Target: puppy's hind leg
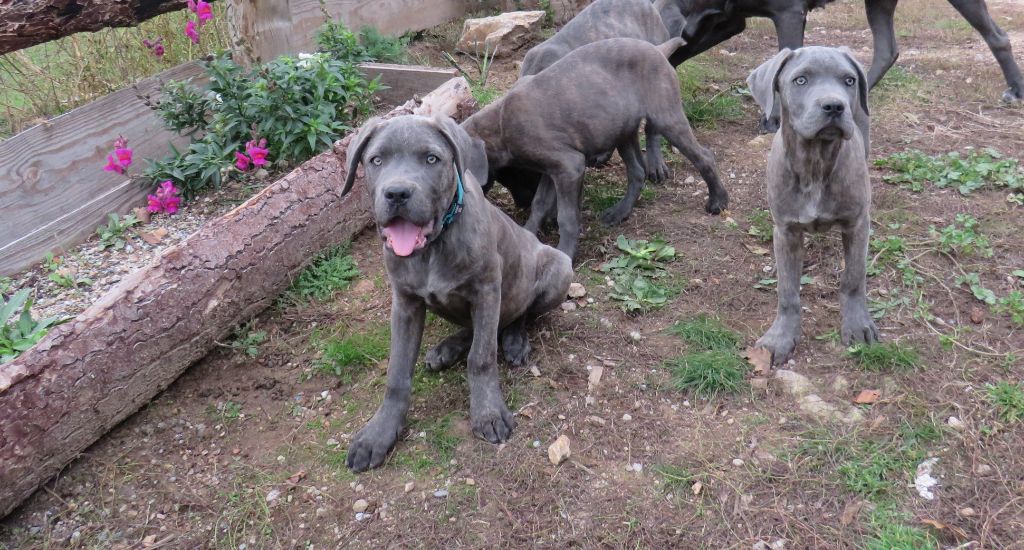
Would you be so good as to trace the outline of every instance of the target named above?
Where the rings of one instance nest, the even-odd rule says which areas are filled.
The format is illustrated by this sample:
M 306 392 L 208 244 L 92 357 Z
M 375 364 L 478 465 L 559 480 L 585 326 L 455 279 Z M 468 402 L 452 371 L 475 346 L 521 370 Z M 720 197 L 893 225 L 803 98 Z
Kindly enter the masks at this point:
M 721 183 L 713 153 L 698 143 L 684 114 L 680 109 L 677 113 L 673 113 L 667 123 L 663 125 L 659 122 L 657 129 L 674 146 L 695 166 L 707 184 L 709 196 L 704 208 L 709 214 L 719 215 L 728 205 L 728 193 Z
M 661 137 L 648 123 L 645 127 L 646 147 L 646 164 L 645 168 L 646 174 L 646 179 L 651 182 L 657 184 L 664 182 L 669 176 L 669 169 L 664 159 L 661 149 L 662 142 Z
M 600 218 L 603 224 L 610 225 L 617 225 L 628 217 L 643 188 L 645 176 L 643 168 L 640 163 L 640 149 L 638 136 L 634 133 L 627 141 L 619 146 L 618 150 L 626 167 L 628 184 L 626 194 L 620 201 L 605 211 Z
M 530 216 L 524 226 L 531 233 L 537 234 L 545 222 L 550 218 L 556 207 L 556 192 L 550 177 L 546 174 L 542 176 L 533 199 L 531 206 Z
M 450 367 L 466 356 L 471 346 L 473 333 L 471 329 L 467 328 L 463 328 L 443 340 L 428 352 L 425 358 L 425 365 L 428 370 L 435 371 L 440 371 Z
M 844 344 L 859 343 L 871 344 L 877 342 L 879 338 L 878 331 L 867 307 L 866 298 L 866 259 L 868 248 L 868 240 L 870 221 L 866 215 L 852 227 L 844 228 L 842 235 L 845 265 L 840 284 L 840 306 L 842 321 L 841 337 Z
M 571 260 L 564 254 L 545 245 L 538 254 L 538 267 L 533 300 L 525 314 L 502 330 L 501 340 L 504 356 L 509 363 L 518 366 L 525 365 L 531 350 L 526 329 L 527 323 L 531 322 L 539 316 L 557 308 L 565 299 L 574 275 Z

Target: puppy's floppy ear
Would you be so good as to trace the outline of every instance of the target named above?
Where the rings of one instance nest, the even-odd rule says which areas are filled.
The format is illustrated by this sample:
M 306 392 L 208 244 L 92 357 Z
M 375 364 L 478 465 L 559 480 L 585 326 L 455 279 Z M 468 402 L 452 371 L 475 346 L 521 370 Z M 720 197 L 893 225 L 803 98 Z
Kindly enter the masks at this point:
M 350 143 L 347 149 L 347 175 L 345 184 L 342 192 L 342 196 L 346 195 L 351 189 L 354 183 L 358 166 L 361 161 L 362 154 L 365 148 L 370 142 L 372 137 L 376 132 L 385 122 L 379 117 L 373 117 L 365 123 Z
M 870 115 L 868 105 L 868 93 L 867 80 L 864 69 L 854 56 L 852 51 L 847 47 L 843 46 L 838 49 L 848 60 L 857 73 L 859 104 L 865 116 Z
M 448 143 L 453 153 L 458 174 L 466 182 L 466 172 L 471 173 L 476 181 L 481 185 L 487 182 L 488 174 L 488 165 L 486 151 L 484 143 L 481 139 L 471 136 L 458 124 L 450 116 L 438 115 L 431 120 L 442 136 Z
M 777 84 L 778 76 L 793 54 L 793 50 L 785 48 L 751 72 L 747 80 L 748 86 L 755 101 L 767 116 L 771 116 L 776 108 Z

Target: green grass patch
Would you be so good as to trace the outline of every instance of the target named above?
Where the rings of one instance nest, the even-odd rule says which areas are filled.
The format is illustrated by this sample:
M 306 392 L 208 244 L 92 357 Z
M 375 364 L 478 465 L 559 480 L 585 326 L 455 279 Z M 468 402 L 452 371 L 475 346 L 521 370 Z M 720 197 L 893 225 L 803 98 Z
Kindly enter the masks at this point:
M 681 391 L 689 391 L 701 398 L 712 399 L 720 394 L 736 394 L 745 386 L 747 363 L 734 352 L 719 350 L 689 353 L 668 361 L 667 365 L 671 372 L 672 384 L 675 389 Z
M 602 212 L 613 206 L 621 200 L 624 195 L 625 187 L 625 182 L 598 172 L 591 169 L 585 176 L 588 181 L 584 184 L 584 202 L 592 212 Z M 641 190 L 640 199 L 645 201 L 654 200 L 655 192 L 650 186 L 646 186 Z
M 491 103 L 503 95 L 501 91 L 489 85 L 475 85 L 471 87 L 471 93 L 476 100 L 482 107 Z
M 695 348 L 703 350 L 716 350 L 720 351 L 735 350 L 742 340 L 741 336 L 727 327 L 718 320 L 707 315 L 701 314 L 694 317 L 674 323 L 669 329 L 670 333 L 680 337 L 689 345 Z
M 677 71 L 684 110 L 689 121 L 694 127 L 715 128 L 719 121 L 739 120 L 744 115 L 743 104 L 737 92 L 731 86 L 722 91 L 712 88 L 708 83 L 723 80 L 726 76 L 721 69 L 709 65 L 705 62 L 691 60 L 678 67 Z
M 343 337 L 331 337 L 320 343 L 321 355 L 314 365 L 314 369 L 319 372 L 339 377 L 346 383 L 351 383 L 355 372 L 360 368 L 374 364 L 388 357 L 390 342 L 390 327 L 368 327 L 363 330 Z
M 871 513 L 868 524 L 873 534 L 867 537 L 863 546 L 863 550 L 932 550 L 937 548 L 938 542 L 926 530 L 905 524 L 909 518 L 904 514 L 897 511 L 890 505 L 886 505 L 875 510 Z
M 360 273 L 353 258 L 348 254 L 348 245 L 331 249 L 317 256 L 309 266 L 303 270 L 293 282 L 286 294 L 292 301 L 309 300 L 323 300 L 328 298 L 336 292 L 346 289 Z
M 1024 419 L 1024 383 L 1019 383 L 1015 384 L 1005 381 L 1001 381 L 996 384 L 991 384 L 986 387 L 986 396 L 989 401 L 996 409 L 997 414 L 1001 421 L 1008 423 L 1014 423 Z
M 664 464 L 654 465 L 653 470 L 661 479 L 663 484 L 664 492 L 669 493 L 679 493 L 690 487 L 697 476 L 690 473 L 686 468 L 679 466 Z
M 849 348 L 848 353 L 861 369 L 872 372 L 913 370 L 920 365 L 920 357 L 917 351 L 911 347 L 898 343 L 880 343 L 868 345 L 854 345 Z
M 914 149 L 875 160 L 875 166 L 888 168 L 895 173 L 883 176 L 884 181 L 902 186 L 916 192 L 923 191 L 925 183 L 929 182 L 939 188 L 952 187 L 963 195 L 968 195 L 974 191 L 987 187 L 1010 190 L 1009 201 L 1024 205 L 1024 174 L 1017 159 L 1006 158 L 995 149 L 985 148 L 981 150 L 969 150 L 964 154 L 953 152 L 933 156 Z

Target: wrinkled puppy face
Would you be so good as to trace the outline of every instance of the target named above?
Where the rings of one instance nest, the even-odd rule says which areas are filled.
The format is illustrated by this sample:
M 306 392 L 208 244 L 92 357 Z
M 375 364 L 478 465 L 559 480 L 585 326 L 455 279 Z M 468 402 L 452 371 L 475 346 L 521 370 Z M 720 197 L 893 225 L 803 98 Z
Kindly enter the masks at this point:
M 829 48 L 803 48 L 796 50 L 777 76 L 776 83 L 785 121 L 801 138 L 823 140 L 850 139 L 857 130 L 854 120 L 854 110 L 859 106 L 863 75 L 848 56 L 837 50 Z
M 421 117 L 403 116 L 384 122 L 369 136 L 359 158 L 364 166 L 367 188 L 372 200 L 374 217 L 385 246 L 399 256 L 408 256 L 425 247 L 441 230 L 442 220 L 456 194 L 456 181 L 453 149 L 431 120 Z

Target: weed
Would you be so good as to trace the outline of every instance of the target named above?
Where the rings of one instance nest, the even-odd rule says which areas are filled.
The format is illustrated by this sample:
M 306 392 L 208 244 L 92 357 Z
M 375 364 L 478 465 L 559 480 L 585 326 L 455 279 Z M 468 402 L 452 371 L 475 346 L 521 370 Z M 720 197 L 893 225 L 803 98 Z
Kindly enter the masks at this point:
M 215 405 L 210 405 L 207 409 L 207 414 L 211 417 L 222 423 L 231 423 L 244 417 L 242 410 L 241 405 L 232 401 L 219 402 Z
M 995 293 L 991 290 L 985 287 L 977 273 L 971 272 L 957 277 L 954 283 L 958 286 L 967 284 L 975 298 L 989 305 L 995 305 L 997 301 Z
M 111 247 L 121 251 L 127 244 L 126 233 L 128 229 L 140 223 L 134 214 L 129 214 L 122 219 L 117 213 L 110 213 L 108 216 L 108 221 L 106 225 L 97 227 L 96 232 L 100 238 L 100 249 L 104 250 Z
M 855 450 L 854 455 L 850 457 L 838 467 L 837 471 L 846 489 L 862 497 L 870 498 L 889 495 L 894 488 L 893 477 L 899 474 L 906 475 L 911 466 L 898 450 L 872 441 L 865 441 Z
M 376 363 L 388 357 L 390 337 L 390 330 L 386 327 L 378 327 L 355 333 L 343 338 L 330 338 L 321 344 L 321 356 L 314 366 L 317 371 L 339 377 L 346 383 L 351 383 L 354 369 Z
M 1013 322 L 1019 326 L 1024 326 L 1024 292 L 1017 290 L 1012 290 L 1005 296 L 999 299 L 996 305 L 996 311 L 1000 313 L 1005 313 L 1009 314 Z
M 360 273 L 353 258 L 348 253 L 348 245 L 333 248 L 320 254 L 300 273 L 286 293 L 294 302 L 298 299 L 308 299 L 323 300 L 328 298 L 336 292 L 346 289 Z
M 858 366 L 864 370 L 874 372 L 911 370 L 917 368 L 920 362 L 920 357 L 915 349 L 897 343 L 879 343 L 868 345 L 859 344 L 849 347 L 848 353 L 856 362 Z
M 868 309 L 874 319 L 879 319 L 888 314 L 891 310 L 898 309 L 911 305 L 911 301 L 909 296 L 901 294 L 898 288 L 889 292 L 886 299 L 879 299 L 871 298 L 868 302 Z
M 363 26 L 358 33 L 352 31 L 342 22 L 328 18 L 323 26 L 316 32 L 315 41 L 320 52 L 328 53 L 336 60 L 354 64 L 371 61 L 402 63 L 407 61 L 406 48 L 410 39 L 408 36 L 394 38 L 383 35 L 375 28 L 368 26 Z
M 653 471 L 661 477 L 665 493 L 677 493 L 690 486 L 690 483 L 697 477 L 689 473 L 687 469 L 679 466 L 658 464 L 653 467 Z
M 469 83 L 475 99 L 483 105 L 489 103 L 499 96 L 499 92 L 487 84 L 490 69 L 497 51 L 497 46 L 492 50 L 486 46 L 482 54 L 478 51 L 475 55 L 469 55 L 476 65 L 477 76 L 473 77 L 464 69 L 450 53 L 446 51 L 442 53 L 442 57 L 454 68 L 462 74 Z
M 588 171 L 585 176 L 587 180 L 583 188 L 584 200 L 591 211 L 601 212 L 615 205 L 622 197 L 621 185 L 613 178 L 596 171 Z M 649 201 L 655 199 L 655 191 L 649 186 L 645 186 L 641 192 L 640 198 L 644 201 Z
M 841 335 L 838 330 L 833 328 L 825 333 L 815 336 L 815 340 L 827 342 L 835 346 L 839 345 L 841 342 Z
M 555 13 L 553 7 L 552 9 L 551 0 L 539 0 L 538 7 L 545 13 L 544 18 L 543 27 L 553 27 L 555 20 Z
M 702 314 L 683 321 L 678 321 L 669 328 L 669 332 L 680 337 L 688 344 L 702 350 L 735 350 L 741 341 L 740 335 L 728 328 L 718 320 Z
M 659 238 L 653 241 L 639 240 L 632 240 L 620 235 L 616 242 L 618 249 L 625 253 L 603 264 L 600 269 L 612 277 L 614 284 L 609 296 L 613 299 L 622 302 L 622 308 L 628 312 L 643 312 L 659 308 L 666 304 L 675 291 L 664 284 L 660 284 L 654 280 L 667 274 L 663 264 L 675 258 L 675 249 Z
M 31 290 L 27 288 L 15 293 L 9 300 L 5 300 L 0 297 L 0 364 L 10 361 L 34 345 L 45 336 L 51 327 L 64 322 L 56 317 L 51 317 L 40 320 L 33 319 L 31 312 L 32 302 L 30 296 Z
M 251 358 L 256 358 L 259 353 L 259 346 L 265 342 L 267 335 L 266 331 L 257 331 L 253 330 L 255 322 L 251 321 L 236 328 L 231 341 L 229 347 L 234 350 L 243 352 Z
M 998 151 L 990 148 L 979 151 L 970 150 L 964 157 L 958 152 L 952 152 L 944 155 L 930 156 L 915 150 L 894 154 L 875 161 L 876 166 L 888 167 L 897 173 L 883 177 L 884 181 L 908 187 L 915 192 L 923 191 L 924 182 L 931 182 L 939 188 L 954 186 L 961 194 L 966 195 L 987 185 L 1009 189 L 1020 201 L 1024 191 L 1024 174 L 1021 170 L 1016 159 L 1004 159 Z
M 987 258 L 993 256 L 993 250 L 987 238 L 983 235 L 976 231 L 979 225 L 978 221 L 970 215 L 964 214 L 956 214 L 954 223 L 939 230 L 932 226 L 929 231 L 933 237 L 938 239 L 939 250 L 949 253 L 954 252 L 960 255 L 971 255 L 978 254 Z
M 461 440 L 459 436 L 452 433 L 451 426 L 454 412 L 442 418 L 435 421 L 424 429 L 426 442 L 437 455 L 439 460 L 443 464 L 448 464 L 454 457 L 456 448 Z
M 744 384 L 747 365 L 735 352 L 717 350 L 687 354 L 669 361 L 668 365 L 672 373 L 672 383 L 678 391 L 692 391 L 695 395 L 707 399 L 711 399 L 722 393 L 736 394 Z
M 713 128 L 717 126 L 718 121 L 736 120 L 742 117 L 744 112 L 740 98 L 736 91 L 731 87 L 724 90 L 711 89 L 706 83 L 714 80 L 714 69 L 698 62 L 691 62 L 680 65 L 677 71 L 685 114 L 690 123 L 696 127 Z
M 13 288 L 13 281 L 8 277 L 4 276 L 0 278 L 0 295 L 8 294 Z
M 1014 423 L 1024 419 L 1024 383 L 1013 384 L 1005 381 L 1001 381 L 995 385 L 990 384 L 986 386 L 988 400 L 998 409 L 998 415 L 1001 420 L 1006 423 Z
M 920 528 L 906 525 L 907 518 L 893 509 L 891 505 L 887 505 L 878 508 L 872 512 L 869 521 L 869 526 L 874 533 L 864 543 L 863 550 L 924 550 L 937 548 L 937 542 L 928 532 Z
M 763 278 L 758 280 L 758 282 L 753 285 L 753 288 L 761 290 L 772 290 L 777 284 L 778 280 L 775 278 Z M 801 287 L 814 283 L 814 278 L 808 275 L 802 275 L 800 281 Z
M 750 225 L 748 234 L 765 243 L 773 241 L 773 223 L 770 211 L 766 209 L 755 208 L 748 218 Z
M 78 276 L 76 271 L 60 267 L 63 262 L 63 258 L 55 258 L 52 252 L 48 252 L 43 261 L 45 268 L 48 273 L 47 278 L 62 288 L 76 288 L 79 286 L 90 286 L 93 282 L 91 278 Z

